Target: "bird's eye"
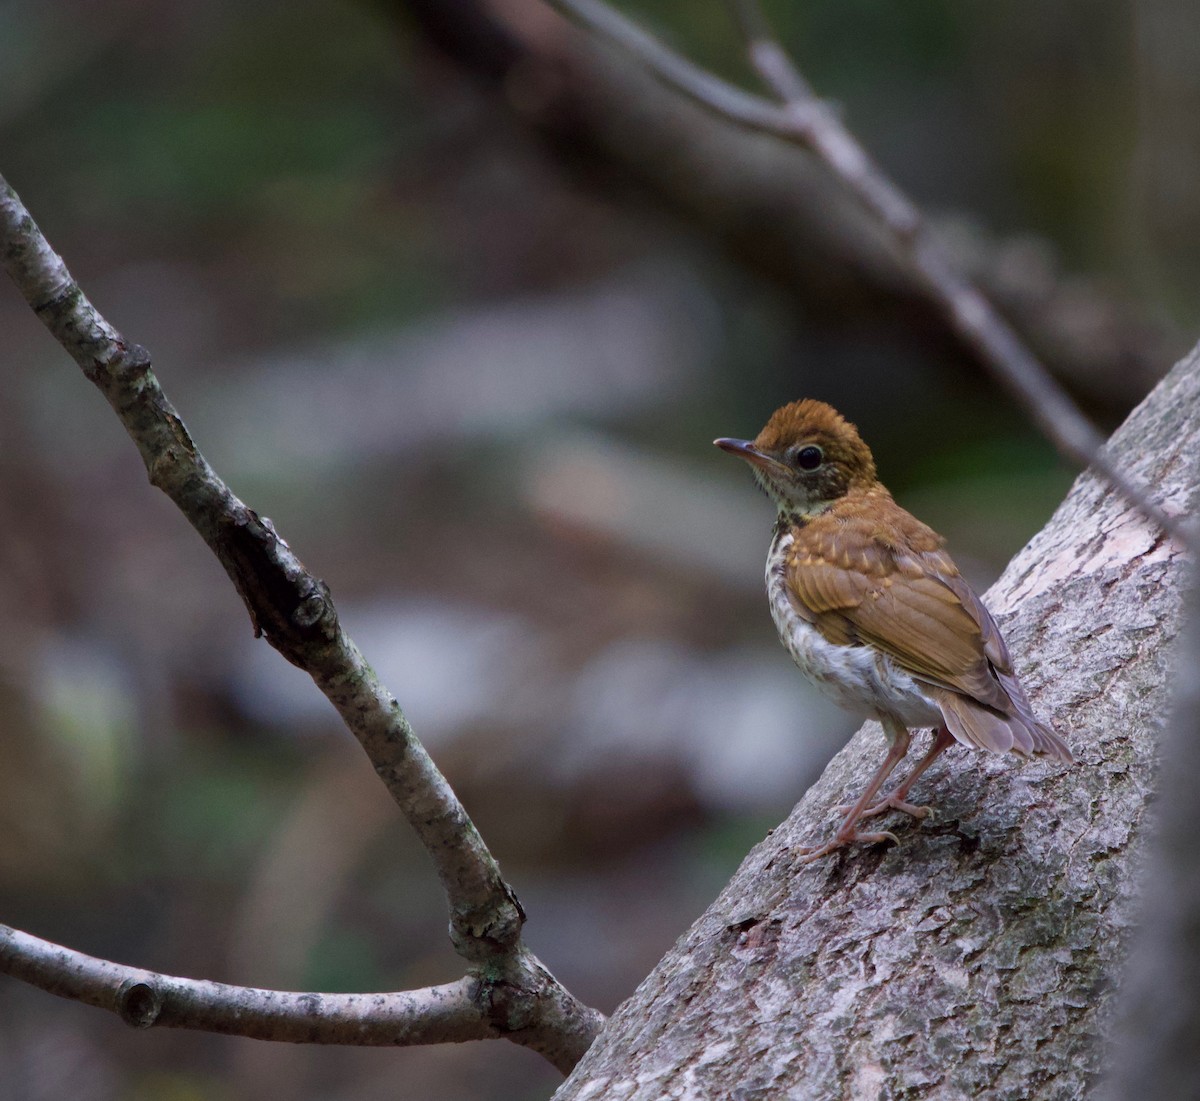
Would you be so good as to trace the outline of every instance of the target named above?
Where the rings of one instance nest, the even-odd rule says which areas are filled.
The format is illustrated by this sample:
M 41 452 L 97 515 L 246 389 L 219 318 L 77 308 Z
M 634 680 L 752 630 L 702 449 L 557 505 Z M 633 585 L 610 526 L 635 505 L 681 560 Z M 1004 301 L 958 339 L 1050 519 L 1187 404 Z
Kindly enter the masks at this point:
M 823 453 L 820 447 L 813 445 L 809 445 L 799 449 L 795 456 L 795 463 L 800 469 L 811 471 L 820 466 L 823 460 Z

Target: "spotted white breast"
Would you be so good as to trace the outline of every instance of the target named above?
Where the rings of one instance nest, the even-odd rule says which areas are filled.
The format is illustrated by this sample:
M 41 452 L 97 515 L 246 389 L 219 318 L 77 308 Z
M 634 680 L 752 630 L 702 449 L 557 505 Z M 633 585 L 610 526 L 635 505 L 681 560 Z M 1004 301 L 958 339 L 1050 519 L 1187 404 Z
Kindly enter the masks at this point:
M 932 727 L 942 724 L 942 714 L 935 702 L 923 692 L 919 683 L 885 654 L 866 645 L 842 645 L 829 642 L 797 612 L 786 585 L 786 559 L 794 538 L 790 532 L 781 529 L 775 536 L 767 559 L 766 584 L 772 616 L 781 640 L 798 667 L 816 686 L 846 709 L 871 717 L 893 716 L 909 728 Z

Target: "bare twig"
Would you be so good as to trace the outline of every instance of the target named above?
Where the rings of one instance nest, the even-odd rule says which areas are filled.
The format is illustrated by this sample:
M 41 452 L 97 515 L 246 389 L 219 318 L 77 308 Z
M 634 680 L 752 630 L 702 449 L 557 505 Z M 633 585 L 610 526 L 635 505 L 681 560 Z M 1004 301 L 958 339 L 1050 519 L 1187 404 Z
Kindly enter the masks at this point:
M 257 1039 L 294 1042 L 400 1046 L 482 1039 L 501 1035 L 484 1014 L 476 998 L 477 981 L 468 977 L 446 985 L 396 993 L 354 994 L 320 994 L 265 990 L 165 975 L 96 958 L 0 924 L 0 970 L 53 994 L 110 1011 L 135 1027 L 171 1027 L 240 1035 Z
M 7 182 L 0 176 L 0 258 L 30 306 L 111 404 L 141 453 L 152 483 L 170 496 L 220 560 L 245 603 L 257 633 L 313 678 L 362 745 L 375 769 L 432 858 L 449 904 L 451 939 L 485 992 L 481 997 L 499 1031 L 546 1054 L 557 1065 L 568 1065 L 585 1049 L 600 1027 L 602 1015 L 579 1004 L 520 943 L 524 913 L 467 813 L 417 737 L 394 698 L 341 627 L 328 588 L 308 572 L 270 523 L 239 500 L 206 462 L 155 378 L 147 350 L 125 341 L 88 300 Z
M 522 948 L 508 956 L 499 971 L 485 975 L 473 972 L 454 982 L 409 991 L 342 994 L 269 990 L 166 975 L 93 957 L 0 923 L 0 971 L 57 996 L 113 1012 L 133 1028 L 163 1027 L 196 1030 L 270 1041 L 361 1046 L 408 1046 L 505 1038 L 537 1051 L 566 1075 L 587 1050 L 603 1019 L 570 997 L 532 955 Z
M 553 978 L 523 949 L 513 957 L 500 984 L 473 973 L 449 984 L 399 992 L 336 994 L 266 990 L 165 975 L 92 957 L 0 924 L 0 970 L 55 995 L 114 1012 L 130 1026 L 182 1028 L 274 1041 L 365 1046 L 408 1046 L 506 1037 L 539 1052 L 566 1074 L 580 1059 L 593 1039 L 597 1023 L 578 1002 L 538 1003 Z
M 732 11 L 745 41 L 752 66 L 766 85 L 785 103 L 796 103 L 815 99 L 815 93 L 778 42 L 770 33 L 769 26 L 759 5 L 752 0 L 730 0 Z
M 650 35 L 602 0 L 545 0 L 550 5 L 598 37 L 622 49 L 660 81 L 708 111 L 748 129 L 768 133 L 811 151 L 889 231 L 897 247 L 907 252 L 927 298 L 961 339 L 973 349 L 1063 455 L 1082 466 L 1091 465 L 1122 495 L 1172 537 L 1196 550 L 1197 543 L 1185 526 L 1165 512 L 1108 460 L 1101 436 L 988 301 L 954 266 L 945 250 L 929 228 L 918 208 L 882 171 L 831 110 L 816 97 L 780 45 L 769 35 L 757 5 L 750 0 L 735 0 L 739 21 L 748 38 L 748 52 L 758 74 L 783 102 L 776 103 L 747 92 L 696 65 Z

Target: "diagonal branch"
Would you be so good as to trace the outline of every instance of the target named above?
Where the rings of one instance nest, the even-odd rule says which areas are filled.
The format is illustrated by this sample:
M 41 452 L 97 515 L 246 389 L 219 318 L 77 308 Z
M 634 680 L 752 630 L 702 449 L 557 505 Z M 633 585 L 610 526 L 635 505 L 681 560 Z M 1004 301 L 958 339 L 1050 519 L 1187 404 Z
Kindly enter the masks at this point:
M 960 273 L 914 203 L 884 173 L 830 109 L 816 97 L 778 42 L 771 38 L 754 0 L 734 0 L 754 68 L 782 102 L 775 102 L 747 92 L 685 59 L 602 0 L 545 0 L 551 6 L 599 38 L 623 50 L 661 82 L 712 113 L 750 130 L 766 133 L 811 151 L 888 231 L 895 246 L 909 256 L 923 293 L 952 330 L 972 349 L 1065 457 L 1082 466 L 1091 465 L 1122 495 L 1176 540 L 1197 549 L 1196 542 L 1180 522 L 1166 513 L 1108 459 L 1103 450 L 1103 438 L 979 290 Z
M 775 139 L 692 104 L 595 35 L 569 35 L 554 21 L 524 18 L 528 0 L 386 0 L 377 8 L 411 32 L 483 93 L 482 111 L 510 119 L 577 183 L 623 208 L 632 204 L 689 231 L 727 261 L 780 290 L 811 314 L 822 329 L 878 327 L 942 360 L 979 355 L 954 332 L 920 285 L 909 254 L 806 148 Z M 958 262 L 1059 380 L 1109 416 L 1124 415 L 1156 383 L 1187 342 L 1159 319 L 1152 321 L 1094 279 L 1061 271 L 1052 245 L 1025 233 L 992 239 L 973 219 L 949 218 L 945 239 Z
M 363 746 L 374 768 L 431 856 L 449 903 L 451 941 L 485 987 L 494 1025 L 517 1041 L 534 1046 L 558 1065 L 569 1065 L 586 1049 L 601 1025 L 602 1015 L 579 1004 L 520 943 L 524 912 L 467 813 L 413 731 L 399 705 L 342 628 L 327 585 L 309 573 L 270 523 L 245 505 L 210 467 L 155 378 L 147 350 L 129 342 L 95 309 L 46 240 L 13 189 L 0 176 L 0 259 L 31 307 L 112 406 L 141 453 L 152 483 L 169 495 L 220 560 L 245 603 L 257 633 L 313 679 Z
M 495 862 L 451 789 L 415 736 L 400 707 L 341 628 L 327 586 L 309 573 L 272 526 L 238 499 L 207 463 L 153 374 L 147 350 L 127 342 L 90 303 L 11 188 L 0 177 L 0 214 L 4 264 L 31 307 L 112 405 L 141 454 L 152 482 L 172 499 L 218 557 L 247 606 L 256 630 L 290 661 L 309 672 L 363 746 L 381 778 L 429 851 L 449 900 L 456 939 L 465 946 L 479 940 L 506 946 L 518 937 L 523 915 Z

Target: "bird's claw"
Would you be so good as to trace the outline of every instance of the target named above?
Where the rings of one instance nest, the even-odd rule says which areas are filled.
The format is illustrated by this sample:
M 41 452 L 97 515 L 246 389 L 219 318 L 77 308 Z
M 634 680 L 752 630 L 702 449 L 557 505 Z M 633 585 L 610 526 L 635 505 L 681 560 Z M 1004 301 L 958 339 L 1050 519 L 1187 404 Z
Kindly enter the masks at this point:
M 864 810 L 860 815 L 860 819 L 874 817 L 892 810 L 897 810 L 910 815 L 919 820 L 928 816 L 932 811 L 932 807 L 923 805 L 915 805 L 893 795 L 884 798 L 878 803 Z M 836 806 L 832 809 L 835 814 L 846 814 L 852 809 L 850 804 Z
M 795 851 L 800 854 L 799 863 L 806 864 L 814 861 L 839 849 L 855 843 L 872 844 L 887 841 L 899 845 L 899 839 L 892 833 L 887 831 L 871 832 L 861 832 L 855 830 L 844 833 L 840 831 L 830 842 L 822 845 L 797 847 Z

